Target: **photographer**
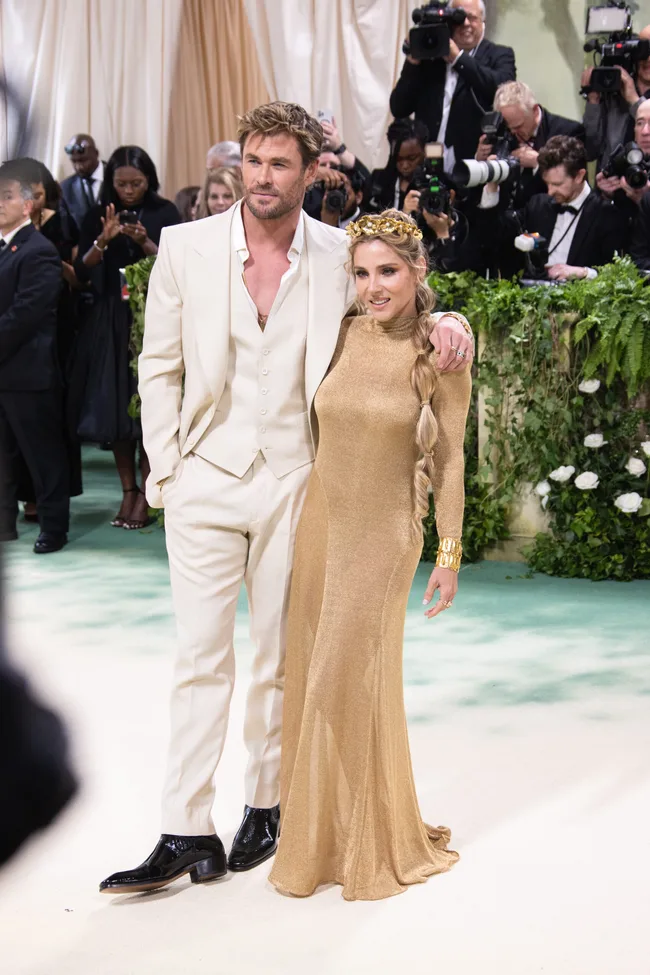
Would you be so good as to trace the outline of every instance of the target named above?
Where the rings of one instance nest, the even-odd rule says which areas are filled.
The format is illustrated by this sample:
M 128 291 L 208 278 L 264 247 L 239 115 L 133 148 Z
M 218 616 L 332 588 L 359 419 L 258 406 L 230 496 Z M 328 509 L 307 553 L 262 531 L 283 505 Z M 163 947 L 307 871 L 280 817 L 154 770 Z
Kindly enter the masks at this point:
M 494 100 L 494 112 L 500 114 L 504 131 L 501 140 L 505 154 L 516 159 L 522 170 L 508 182 L 509 200 L 501 199 L 504 208 L 518 209 L 524 206 L 534 194 L 548 192 L 539 170 L 538 159 L 539 152 L 551 137 L 558 135 L 570 136 L 584 143 L 586 131 L 580 122 L 551 113 L 540 105 L 530 87 L 521 81 L 513 81 L 499 85 Z M 495 150 L 494 139 L 482 134 L 475 159 L 486 161 Z
M 316 179 L 307 192 L 303 207 L 308 214 L 326 224 L 343 229 L 351 222 L 361 216 L 361 206 L 365 181 L 359 171 L 353 170 L 348 171 L 331 164 L 323 165 L 322 162 L 316 174 Z
M 576 139 L 562 135 L 552 137 L 539 153 L 538 164 L 549 193 L 532 196 L 523 209 L 501 213 L 496 210 L 499 197 L 498 184 L 490 183 L 484 186 L 479 213 L 483 224 L 483 240 L 502 248 L 500 271 L 506 264 L 508 277 L 516 270 L 514 240 L 523 234 L 539 234 L 546 252 L 544 264 L 547 278 L 551 280 L 566 280 L 572 278 L 593 278 L 597 276 L 596 267 L 611 261 L 615 253 L 623 251 L 626 241 L 626 223 L 618 209 L 592 192 L 586 180 L 587 161 L 585 147 Z
M 646 168 L 650 163 L 650 100 L 643 100 L 638 107 L 631 134 L 634 141 L 628 143 L 623 147 L 619 145 L 604 169 L 597 174 L 596 179 L 597 188 L 603 196 L 611 200 L 634 222 L 637 214 L 637 208 L 648 191 L 647 172 Z M 630 167 L 626 159 L 634 145 L 643 153 L 644 159 L 640 165 Z M 627 176 L 633 183 L 628 182 Z
M 319 165 L 327 164 L 327 160 L 331 162 L 333 157 L 341 170 L 350 173 L 358 173 L 364 183 L 368 179 L 370 172 L 366 166 L 348 149 L 340 135 L 335 119 L 333 116 L 331 122 L 324 118 L 320 119 L 324 135 L 323 149 L 319 161 Z
M 397 119 L 413 114 L 427 127 L 431 140 L 443 143 L 445 147 L 445 172 L 452 172 L 456 160 L 473 156 L 481 133 L 481 120 L 484 113 L 490 110 L 498 85 L 516 78 L 515 57 L 512 48 L 494 44 L 484 38 L 485 4 L 480 0 L 452 0 L 446 9 L 451 10 L 461 7 L 467 15 L 463 23 L 452 25 L 448 56 L 422 60 L 407 56 L 399 79 L 390 99 L 390 110 Z
M 387 135 L 390 146 L 389 158 L 385 168 L 374 170 L 369 178 L 364 195 L 363 208 L 365 212 L 378 213 L 387 208 L 404 209 L 406 213 L 418 208 L 416 202 L 413 206 L 413 197 L 406 205 L 406 197 L 409 192 L 414 174 L 425 161 L 425 147 L 429 140 L 429 133 L 425 125 L 417 120 L 405 118 L 394 120 L 388 128 Z
M 582 74 L 582 92 L 587 99 L 583 118 L 585 129 L 588 160 L 596 160 L 598 170 L 605 169 L 612 154 L 619 145 L 628 143 L 633 137 L 634 119 L 638 108 L 646 98 L 650 97 L 650 58 L 635 61 L 634 70 L 632 76 L 624 67 L 618 66 L 621 77 L 621 90 L 605 94 L 591 89 L 593 67 L 586 67 Z M 650 40 L 650 25 L 643 28 L 639 35 L 640 40 Z

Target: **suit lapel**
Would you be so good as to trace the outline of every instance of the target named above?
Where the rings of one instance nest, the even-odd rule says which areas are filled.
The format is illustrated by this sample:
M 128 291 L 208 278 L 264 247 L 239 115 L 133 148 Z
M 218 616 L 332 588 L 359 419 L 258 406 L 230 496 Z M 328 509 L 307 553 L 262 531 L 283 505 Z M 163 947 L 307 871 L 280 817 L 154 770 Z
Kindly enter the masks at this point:
M 201 234 L 187 244 L 186 266 L 185 311 L 189 312 L 200 364 L 216 404 L 221 397 L 227 369 L 230 328 L 230 275 L 232 255 L 230 242 L 233 208 L 223 215 L 208 218 L 196 223 L 195 227 L 201 229 Z
M 305 385 L 307 404 L 310 413 L 316 392 L 326 373 L 333 356 L 348 298 L 348 276 L 345 266 L 347 255 L 347 245 L 345 237 L 338 241 L 322 233 L 317 222 L 305 217 L 305 239 L 308 263 L 308 320 L 305 365 Z

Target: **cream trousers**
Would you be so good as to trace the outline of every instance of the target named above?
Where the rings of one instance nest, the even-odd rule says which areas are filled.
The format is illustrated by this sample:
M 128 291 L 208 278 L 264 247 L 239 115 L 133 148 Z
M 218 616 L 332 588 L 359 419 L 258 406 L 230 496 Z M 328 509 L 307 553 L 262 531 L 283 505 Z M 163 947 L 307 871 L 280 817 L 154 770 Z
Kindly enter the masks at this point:
M 177 622 L 178 646 L 171 705 L 171 736 L 163 801 L 162 832 L 186 835 L 207 835 L 215 832 L 211 813 L 215 795 L 214 776 L 224 745 L 235 675 L 234 631 L 236 604 L 243 579 L 247 589 L 255 654 L 246 706 L 244 736 L 249 756 L 245 779 L 245 802 L 260 809 L 278 804 L 286 622 L 296 528 L 312 464 L 308 464 L 279 479 L 272 474 L 260 453 L 245 476 L 239 479 L 192 453 L 183 458 L 173 476 L 163 484 L 166 536 L 174 608 Z

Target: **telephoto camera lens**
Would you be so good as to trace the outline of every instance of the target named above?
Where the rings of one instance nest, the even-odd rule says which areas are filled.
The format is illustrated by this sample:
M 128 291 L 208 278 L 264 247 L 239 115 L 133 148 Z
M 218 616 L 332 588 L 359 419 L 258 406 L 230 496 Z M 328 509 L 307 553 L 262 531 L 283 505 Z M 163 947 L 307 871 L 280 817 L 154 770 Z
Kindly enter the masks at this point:
M 515 160 L 501 159 L 482 161 L 467 159 L 456 164 L 453 174 L 453 181 L 463 187 L 473 188 L 490 183 L 502 184 L 506 181 L 518 165 Z

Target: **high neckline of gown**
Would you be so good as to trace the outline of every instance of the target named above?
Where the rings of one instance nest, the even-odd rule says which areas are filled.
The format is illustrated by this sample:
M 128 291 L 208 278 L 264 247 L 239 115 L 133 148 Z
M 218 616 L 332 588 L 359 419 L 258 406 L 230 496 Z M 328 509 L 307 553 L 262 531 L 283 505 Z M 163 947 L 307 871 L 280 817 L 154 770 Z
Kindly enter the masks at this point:
M 386 322 L 380 322 L 371 315 L 364 315 L 360 320 L 359 325 L 366 330 L 385 335 L 389 337 L 404 337 L 410 335 L 416 318 L 412 316 L 394 319 Z

